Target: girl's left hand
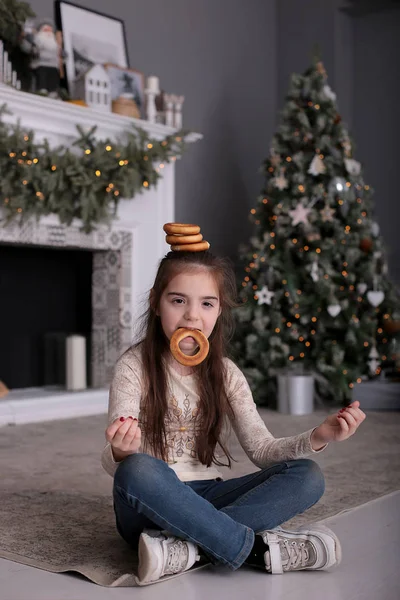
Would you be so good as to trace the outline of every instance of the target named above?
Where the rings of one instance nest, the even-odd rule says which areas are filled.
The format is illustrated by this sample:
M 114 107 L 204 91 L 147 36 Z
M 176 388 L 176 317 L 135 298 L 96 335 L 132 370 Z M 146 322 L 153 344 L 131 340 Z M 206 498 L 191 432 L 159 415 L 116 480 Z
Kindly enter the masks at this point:
M 366 417 L 365 413 L 359 408 L 361 402 L 355 401 L 348 406 L 342 409 L 336 414 L 328 416 L 313 432 L 312 437 L 313 447 L 317 446 L 321 447 L 326 444 L 333 441 L 344 441 L 354 434 Z

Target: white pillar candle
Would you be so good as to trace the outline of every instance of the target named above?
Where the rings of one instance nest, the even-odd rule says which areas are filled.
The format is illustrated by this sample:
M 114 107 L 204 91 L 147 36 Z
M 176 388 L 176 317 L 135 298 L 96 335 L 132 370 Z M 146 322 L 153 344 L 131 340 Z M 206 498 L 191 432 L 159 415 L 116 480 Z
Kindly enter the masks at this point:
M 3 81 L 3 56 L 4 46 L 2 41 L 0 39 L 0 83 L 4 82 Z
M 3 56 L 3 83 L 7 83 L 7 74 L 8 56 L 8 52 L 6 51 L 4 51 Z
M 10 61 L 8 61 L 7 68 L 7 84 L 11 84 L 12 82 L 12 65 Z
M 159 78 L 155 76 L 149 76 L 147 80 L 147 88 L 148 90 L 157 94 L 159 93 Z
M 70 335 L 66 341 L 66 388 L 69 390 L 82 390 L 87 388 L 86 369 L 86 341 L 85 337 L 77 335 Z

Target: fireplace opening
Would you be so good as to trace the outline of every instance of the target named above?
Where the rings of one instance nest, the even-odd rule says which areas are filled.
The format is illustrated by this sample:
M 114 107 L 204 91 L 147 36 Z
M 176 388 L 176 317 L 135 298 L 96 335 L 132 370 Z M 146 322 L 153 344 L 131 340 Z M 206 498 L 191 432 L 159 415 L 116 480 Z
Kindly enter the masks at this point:
M 92 320 L 92 286 L 93 252 L 86 250 L 24 246 L 0 245 L 0 380 L 4 382 L 9 389 L 50 386 L 64 386 L 66 381 L 65 358 L 66 339 L 69 335 L 78 334 L 86 337 L 86 368 L 88 387 L 91 383 L 90 361 Z

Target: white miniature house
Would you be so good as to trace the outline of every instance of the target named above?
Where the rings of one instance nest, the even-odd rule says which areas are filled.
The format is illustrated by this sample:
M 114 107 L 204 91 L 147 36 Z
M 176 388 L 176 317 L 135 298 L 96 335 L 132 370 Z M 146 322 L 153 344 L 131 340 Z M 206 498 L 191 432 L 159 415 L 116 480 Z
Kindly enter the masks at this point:
M 107 112 L 111 112 L 111 89 L 109 76 L 105 68 L 101 64 L 96 64 L 80 75 L 74 82 L 74 95 L 76 98 L 84 100 L 90 108 Z

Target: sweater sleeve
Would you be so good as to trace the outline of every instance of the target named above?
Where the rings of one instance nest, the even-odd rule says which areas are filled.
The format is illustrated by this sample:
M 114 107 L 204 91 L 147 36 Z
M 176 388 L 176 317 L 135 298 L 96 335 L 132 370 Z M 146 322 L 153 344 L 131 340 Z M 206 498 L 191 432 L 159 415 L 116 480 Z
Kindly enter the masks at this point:
M 251 461 L 260 468 L 264 468 L 278 462 L 302 458 L 318 453 L 325 449 L 327 445 L 316 452 L 312 447 L 310 437 L 315 428 L 295 436 L 276 438 L 270 433 L 259 414 L 248 383 L 244 375 L 233 362 L 226 359 L 226 387 L 229 401 L 233 410 L 234 418 L 230 418 L 231 424 L 243 449 Z
M 112 381 L 110 386 L 108 412 L 108 426 L 120 416 L 139 418 L 140 406 L 142 391 L 140 376 L 140 363 L 133 350 L 130 350 L 117 361 Z M 107 442 L 103 450 L 101 457 L 101 463 L 106 472 L 113 477 L 119 462 L 115 461 L 112 452 L 111 444 Z

